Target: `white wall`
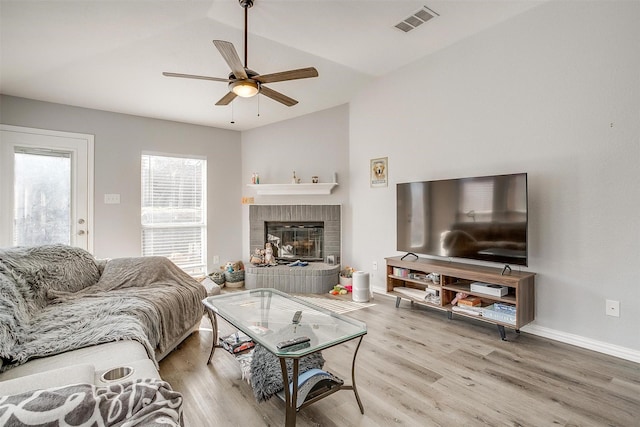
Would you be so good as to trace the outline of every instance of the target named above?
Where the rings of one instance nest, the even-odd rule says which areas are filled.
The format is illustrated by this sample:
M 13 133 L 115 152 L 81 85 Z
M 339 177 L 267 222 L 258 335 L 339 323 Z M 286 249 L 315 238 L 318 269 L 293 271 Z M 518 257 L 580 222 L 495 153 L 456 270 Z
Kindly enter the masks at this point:
M 350 176 L 349 169 L 349 110 L 347 104 L 249 131 L 242 132 L 242 197 L 254 197 L 255 204 L 342 204 L 342 252 L 349 252 L 351 247 L 350 222 L 345 222 L 345 217 L 350 217 L 344 205 L 349 199 Z M 310 183 L 312 175 L 318 176 L 320 182 L 333 182 L 333 174 L 337 173 L 338 185 L 330 195 L 296 196 L 259 196 L 245 185 L 250 183 L 252 172 L 259 172 L 261 184 L 290 184 L 293 172 L 305 183 Z M 247 204 L 243 210 L 243 259 L 249 260 L 249 210 Z
M 638 170 L 640 158 L 640 2 L 550 2 L 376 81 L 350 104 L 350 131 L 351 213 L 356 219 L 350 232 L 353 242 L 352 258 L 358 267 L 370 271 L 373 260 L 384 266 L 384 257 L 399 254 L 395 250 L 395 184 L 399 182 L 518 172 L 529 173 L 529 220 L 530 248 L 529 270 L 536 272 L 536 331 L 546 330 L 633 350 L 640 351 L 640 268 L 640 174 Z M 388 155 L 390 187 L 369 189 L 369 159 Z M 621 300 L 621 317 L 605 316 L 605 299 Z M 384 269 L 380 268 L 373 275 L 375 288 L 384 289 Z
M 212 257 L 217 254 L 222 259 L 236 259 L 242 248 L 237 231 L 241 226 L 241 206 L 238 199 L 241 190 L 240 133 L 232 131 L 80 108 L 7 96 L 1 96 L 0 101 L 0 122 L 12 125 L 91 134 L 95 135 L 95 207 L 94 254 L 101 258 L 107 257 L 111 258 L 141 255 L 141 241 L 140 208 L 141 204 L 140 157 L 143 151 L 167 154 L 206 156 L 207 161 L 208 193 L 208 269 L 219 267 L 212 263 Z M 104 193 L 117 193 L 121 195 L 121 205 L 104 205 Z

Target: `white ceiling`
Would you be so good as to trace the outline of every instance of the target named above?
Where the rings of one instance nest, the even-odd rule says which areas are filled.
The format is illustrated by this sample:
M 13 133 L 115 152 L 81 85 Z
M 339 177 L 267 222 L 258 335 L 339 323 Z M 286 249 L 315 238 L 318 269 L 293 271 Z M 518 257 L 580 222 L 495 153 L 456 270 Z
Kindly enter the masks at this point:
M 541 0 L 459 0 L 389 1 L 257 0 L 249 12 L 248 67 L 262 74 L 312 66 L 318 69 L 319 78 L 273 83 L 268 86 L 300 101 L 296 106 L 287 107 L 263 96 L 246 99 L 238 98 L 229 106 L 213 105 L 228 91 L 226 83 L 165 77 L 161 73 L 166 71 L 226 78 L 230 70 L 211 41 L 217 39 L 233 42 L 242 59 L 244 12 L 236 0 L 144 0 L 2 1 L 0 7 L 0 93 L 10 95 L 96 109 L 237 130 L 246 130 L 346 103 L 370 81 L 540 4 Z M 440 15 L 407 34 L 393 26 L 425 5 Z

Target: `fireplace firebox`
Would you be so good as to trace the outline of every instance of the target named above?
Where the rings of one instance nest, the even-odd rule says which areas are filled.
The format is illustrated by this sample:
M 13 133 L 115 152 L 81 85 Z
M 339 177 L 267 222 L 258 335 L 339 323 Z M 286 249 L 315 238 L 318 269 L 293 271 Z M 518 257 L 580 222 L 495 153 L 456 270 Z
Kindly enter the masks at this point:
M 251 204 L 249 208 L 249 253 L 253 254 L 257 251 L 265 249 L 265 243 L 270 241 L 272 246 L 277 252 L 282 264 L 287 264 L 300 259 L 315 264 L 331 259 L 339 265 L 341 256 L 341 205 L 261 205 Z M 296 251 L 283 253 L 281 249 L 289 235 L 280 235 L 277 231 L 272 232 L 266 231 L 267 223 L 279 224 L 282 226 L 296 226 L 298 234 L 303 231 L 309 235 L 305 237 L 297 236 L 298 243 Z M 304 230 L 304 226 L 310 226 L 314 224 L 322 225 L 322 240 L 315 239 L 315 235 L 319 233 L 319 230 Z M 270 233 L 275 239 L 268 238 Z M 291 227 L 280 230 L 291 230 Z M 313 242 L 313 251 L 311 246 L 310 242 Z M 292 243 L 292 247 L 296 248 Z
M 276 259 L 287 260 L 322 261 L 324 256 L 324 222 L 299 221 L 265 221 L 265 241 L 271 243 L 273 249 L 273 253 Z

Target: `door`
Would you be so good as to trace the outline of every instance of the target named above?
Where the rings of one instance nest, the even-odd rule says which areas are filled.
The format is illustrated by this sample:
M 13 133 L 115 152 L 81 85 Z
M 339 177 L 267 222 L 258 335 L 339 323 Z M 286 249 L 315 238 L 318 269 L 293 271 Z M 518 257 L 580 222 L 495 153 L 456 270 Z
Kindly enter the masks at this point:
M 92 226 L 93 220 L 93 135 L 70 133 L 4 125 L 0 125 L 0 246 L 30 246 L 44 244 L 62 243 L 82 248 L 92 252 L 93 248 Z

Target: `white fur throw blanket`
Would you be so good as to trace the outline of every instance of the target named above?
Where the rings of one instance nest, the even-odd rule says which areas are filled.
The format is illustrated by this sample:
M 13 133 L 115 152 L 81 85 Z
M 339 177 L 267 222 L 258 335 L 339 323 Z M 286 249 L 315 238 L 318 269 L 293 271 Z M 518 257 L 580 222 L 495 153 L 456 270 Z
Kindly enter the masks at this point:
M 96 344 L 125 339 L 137 340 L 145 346 L 151 359 L 155 361 L 155 350 L 163 352 L 201 318 L 203 313 L 202 299 L 206 298 L 206 289 L 167 259 L 162 257 L 114 258 L 101 267 L 86 251 L 61 245 L 52 245 L 33 248 L 0 249 L 0 356 L 4 363 L 2 371 L 36 357 L 42 357 Z
M 182 426 L 182 395 L 172 390 L 169 384 L 160 380 L 146 379 L 99 387 L 88 384 L 79 384 L 34 391 L 8 396 L 0 396 L 0 426 L 75 426 L 82 427 L 105 426 L 118 427 L 145 426 Z

